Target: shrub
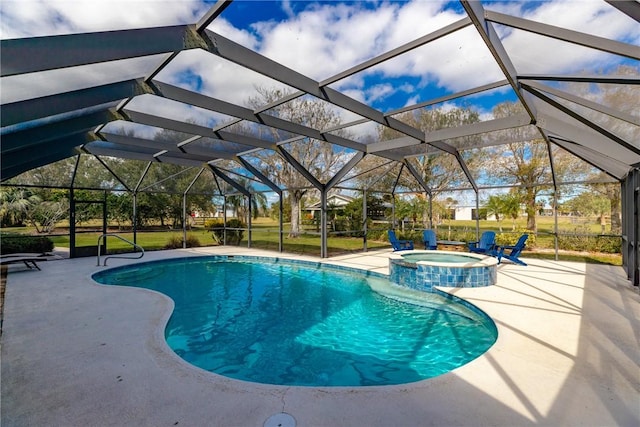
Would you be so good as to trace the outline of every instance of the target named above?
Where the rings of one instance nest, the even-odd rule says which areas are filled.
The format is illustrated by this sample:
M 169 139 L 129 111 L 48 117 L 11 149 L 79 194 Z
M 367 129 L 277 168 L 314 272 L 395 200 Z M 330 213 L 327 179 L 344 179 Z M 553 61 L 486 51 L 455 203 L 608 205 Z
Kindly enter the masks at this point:
M 204 225 L 205 229 L 210 230 L 215 229 L 213 228 L 223 227 L 224 224 L 222 220 L 214 219 L 206 219 L 204 223 Z
M 398 240 L 410 240 L 415 242 L 417 234 L 416 234 L 415 230 L 409 230 L 405 229 L 404 231 L 397 229 L 395 231 L 396 236 Z M 388 240 L 388 234 L 389 233 L 385 232 L 385 240 L 389 241 Z
M 594 252 L 610 253 L 614 253 L 618 254 L 622 252 L 622 239 L 619 237 L 599 236 L 595 236 L 596 243 Z
M 476 233 L 474 229 L 473 231 L 465 229 L 463 230 L 453 230 L 450 234 L 450 239 L 441 239 L 444 240 L 458 241 L 467 242 L 471 242 L 476 241 Z
M 54 247 L 53 241 L 47 237 L 43 236 L 29 236 L 16 234 L 14 235 L 2 235 L 2 242 L 0 246 L 0 253 L 3 254 L 20 253 L 24 252 L 29 253 L 43 253 L 52 251 Z
M 516 244 L 521 235 L 528 234 L 529 236 L 526 242 L 526 248 L 531 248 L 535 246 L 536 242 L 536 235 L 532 232 L 528 230 L 524 229 L 516 229 L 516 231 L 507 233 L 500 233 L 496 234 L 496 244 L 500 246 L 504 246 L 508 245 L 512 246 Z
M 386 230 L 374 229 L 368 229 L 367 234 L 367 239 L 370 240 L 378 240 L 382 241 L 386 239 L 387 232 Z
M 244 236 L 244 231 L 245 225 L 241 220 L 234 218 L 227 220 L 226 227 L 223 222 L 219 220 L 212 220 L 205 223 L 206 228 L 212 232 L 212 237 L 217 244 L 224 244 L 224 238 L 225 226 L 226 228 L 226 244 L 231 245 L 238 245 L 242 240 Z
M 589 234 L 589 229 L 586 227 L 576 227 L 573 232 L 577 234 L 558 235 L 558 245 L 560 249 L 566 250 L 592 252 L 613 253 L 620 253 L 622 243 L 620 237 L 601 236 Z
M 178 235 L 173 235 L 164 246 L 164 249 L 178 249 L 183 247 L 183 240 L 182 236 Z M 186 247 L 190 248 L 191 247 L 200 247 L 201 245 L 197 237 L 192 235 L 187 235 L 186 242 Z

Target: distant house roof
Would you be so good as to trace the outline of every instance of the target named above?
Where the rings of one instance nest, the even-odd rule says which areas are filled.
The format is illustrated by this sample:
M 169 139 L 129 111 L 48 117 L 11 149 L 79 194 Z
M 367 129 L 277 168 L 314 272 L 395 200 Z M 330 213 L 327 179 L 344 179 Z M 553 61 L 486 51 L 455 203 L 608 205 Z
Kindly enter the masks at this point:
M 337 195 L 332 195 L 327 198 L 327 206 L 331 206 L 335 208 L 342 208 L 349 203 L 355 199 L 349 196 L 342 195 L 336 194 Z M 321 210 L 321 202 L 319 201 L 305 208 L 305 210 L 316 211 Z

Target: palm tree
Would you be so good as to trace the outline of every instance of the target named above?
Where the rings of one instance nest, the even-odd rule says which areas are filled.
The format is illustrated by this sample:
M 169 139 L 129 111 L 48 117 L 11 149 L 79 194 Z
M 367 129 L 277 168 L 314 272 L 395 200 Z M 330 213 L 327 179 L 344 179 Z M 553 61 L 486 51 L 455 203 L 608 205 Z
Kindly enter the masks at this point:
M 490 196 L 485 205 L 486 210 L 488 215 L 494 215 L 498 224 L 500 233 L 503 231 L 501 222 L 504 209 L 504 196 L 495 195 Z
M 10 225 L 14 226 L 18 225 L 22 225 L 27 216 L 28 212 L 31 210 L 41 202 L 41 198 L 27 190 L 22 188 L 7 188 L 0 190 L 0 216 L 3 225 Z
M 240 178 L 236 181 L 252 194 L 251 201 L 252 218 L 257 219 L 261 211 L 265 215 L 267 211 L 267 197 L 262 193 L 255 191 L 252 181 L 246 178 Z M 234 196 L 229 196 L 227 200 L 230 204 L 235 216 L 245 222 L 248 222 L 248 208 L 246 198 L 242 195 L 232 195 Z
M 262 193 L 254 192 L 252 196 L 252 205 L 253 219 L 259 218 L 258 217 L 261 212 L 263 216 L 267 216 L 268 205 L 267 202 L 267 197 Z
M 512 231 L 515 231 L 516 227 L 516 221 L 519 217 L 522 199 L 517 193 L 510 193 L 503 196 L 503 213 L 504 215 L 512 218 L 513 222 L 512 227 Z

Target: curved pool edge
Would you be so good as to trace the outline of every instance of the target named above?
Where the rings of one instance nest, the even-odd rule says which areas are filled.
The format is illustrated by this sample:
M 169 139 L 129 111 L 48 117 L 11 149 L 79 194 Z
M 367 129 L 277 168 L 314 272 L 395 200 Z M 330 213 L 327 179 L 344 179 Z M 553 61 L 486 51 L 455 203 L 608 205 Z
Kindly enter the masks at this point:
M 433 293 L 462 305 L 472 311 L 477 315 L 481 317 L 485 325 L 493 330 L 496 337 L 495 341 L 488 347 L 487 351 L 493 347 L 499 336 L 497 325 L 491 316 L 475 304 L 450 292 L 463 288 L 447 287 L 440 288 L 434 287 L 431 292 L 426 292 L 412 288 L 408 288 L 403 286 L 391 283 L 388 287 L 380 288 L 376 287 L 375 283 L 369 282 L 369 285 L 374 292 L 386 297 L 396 299 L 403 302 L 409 303 L 420 304 L 426 295 Z M 487 352 L 480 354 L 478 358 Z
M 435 286 L 450 287 L 483 287 L 495 285 L 497 281 L 497 259 L 485 255 L 455 252 L 451 251 L 423 250 L 414 250 L 410 251 L 400 251 L 389 255 L 389 276 L 392 281 L 400 285 L 426 292 L 432 292 Z M 450 262 L 427 260 L 409 261 L 403 257 L 408 254 L 415 255 L 424 254 L 426 259 L 430 256 L 447 255 L 474 259 L 474 262 Z
M 485 356 L 495 345 L 499 337 L 499 332 L 495 322 L 486 312 L 463 298 L 435 288 L 433 292 L 456 303 L 460 304 L 469 309 L 482 318 L 484 326 L 490 328 L 496 337 L 486 350 L 467 362 L 448 371 L 428 378 L 403 383 L 382 385 L 335 386 L 313 385 L 285 385 L 256 382 L 227 376 L 201 368 L 180 357 L 169 345 L 165 336 L 166 327 L 174 311 L 175 303 L 171 297 L 159 291 L 126 285 L 103 284 L 95 280 L 94 276 L 104 272 L 128 268 L 139 265 L 173 262 L 190 259 L 212 258 L 218 260 L 227 260 L 237 258 L 242 260 L 267 261 L 278 263 L 299 264 L 355 273 L 368 278 L 376 278 L 388 280 L 390 275 L 362 268 L 336 264 L 329 260 L 305 260 L 276 256 L 271 256 L 236 254 L 189 254 L 185 256 L 170 257 L 145 261 L 134 261 L 124 265 L 108 267 L 89 274 L 88 278 L 94 286 L 110 288 L 121 290 L 127 289 L 159 296 L 165 305 L 163 313 L 152 333 L 150 339 L 158 351 L 155 356 L 168 357 L 172 363 L 177 362 L 181 368 L 186 369 L 198 378 L 208 381 L 212 380 L 220 386 L 236 390 L 246 390 L 246 388 L 257 388 L 267 393 L 274 391 L 285 392 L 291 389 L 312 390 L 321 390 L 327 392 L 354 391 L 363 392 L 381 390 L 407 390 L 421 387 L 442 377 L 451 374 Z M 422 305 L 419 297 L 406 299 L 398 298 L 399 301 L 411 304 Z M 368 285 L 372 291 L 386 297 L 390 296 L 380 292 L 367 281 Z M 425 293 L 418 291 L 417 295 Z
M 264 386 L 232 380 L 224 384 L 213 374 L 199 375 L 192 367 L 184 369 L 169 358 L 158 359 L 131 347 L 138 342 L 150 341 L 158 310 L 143 310 L 142 316 L 120 287 L 108 293 L 89 278 L 97 270 L 95 259 L 76 259 L 44 263 L 43 272 L 9 272 L 3 331 L 3 364 L 4 368 L 2 425 L 23 420 L 22 425 L 109 425 L 118 420 L 121 425 L 203 425 L 207 424 L 261 426 L 268 417 L 284 411 L 293 415 L 299 425 L 365 425 L 373 427 L 423 424 L 473 426 L 480 419 L 495 425 L 561 424 L 569 418 L 577 423 L 609 425 L 628 421 L 632 402 L 628 384 L 601 387 L 608 379 L 606 366 L 620 366 L 631 373 L 637 366 L 620 352 L 605 352 L 606 367 L 594 370 L 593 359 L 578 354 L 572 331 L 597 345 L 602 339 L 599 330 L 578 327 L 600 315 L 606 322 L 633 322 L 632 313 L 626 312 L 619 296 L 630 293 L 624 272 L 618 267 L 595 266 L 592 282 L 584 286 L 576 285 L 579 276 L 570 275 L 585 263 L 536 261 L 534 272 L 547 268 L 542 274 L 519 276 L 523 267 L 506 264 L 499 269 L 499 286 L 484 288 L 448 288 L 443 290 L 474 302 L 496 320 L 500 334 L 497 343 L 482 356 L 448 374 L 404 386 L 357 388 L 307 388 Z M 384 272 L 390 250 L 334 257 L 320 262 L 339 263 Z M 577 313 L 573 306 L 559 313 L 556 298 L 576 302 L 580 308 L 607 301 L 605 313 L 583 310 Z M 195 250 L 175 250 L 149 254 L 144 260 L 203 253 Z M 549 318 L 574 329 L 553 331 L 548 327 Z M 249 251 L 245 248 L 209 248 L 213 253 Z M 549 310 L 544 310 L 537 290 L 548 292 Z M 631 331 L 617 349 L 636 345 Z M 619 286 L 614 296 L 601 290 Z M 136 304 L 152 301 L 137 294 Z M 137 335 L 131 336 L 125 325 L 133 325 Z M 34 321 L 49 327 L 34 328 Z M 583 390 L 600 390 L 598 395 Z M 116 376 L 123 376 L 123 382 L 116 382 Z M 97 347 L 107 341 L 108 347 Z
M 468 266 L 493 266 L 499 264 L 496 258 L 480 254 L 462 252 L 439 250 L 410 250 L 408 251 L 398 251 L 390 254 L 388 258 L 395 260 L 402 261 L 408 264 L 416 264 L 425 263 L 431 265 L 442 267 L 454 267 L 463 265 Z M 473 264 L 469 263 L 464 264 L 455 262 L 429 261 L 416 261 L 418 262 L 405 261 L 403 255 L 407 254 L 444 254 L 458 256 L 462 255 L 467 258 L 473 258 L 477 260 Z
M 160 300 L 162 314 L 153 319 L 144 319 L 153 322 L 152 328 L 145 340 L 149 347 L 148 355 L 153 358 L 155 364 L 164 369 L 174 370 L 180 369 L 179 377 L 195 379 L 199 383 L 203 382 L 207 383 L 211 382 L 224 391 L 232 391 L 243 393 L 257 389 L 264 393 L 270 393 L 274 391 L 285 392 L 293 386 L 285 386 L 247 381 L 229 377 L 207 370 L 190 363 L 179 356 L 169 345 L 165 336 L 165 331 L 169 321 L 175 309 L 175 301 L 169 296 L 156 290 L 126 285 L 110 284 L 104 284 L 95 280 L 94 276 L 99 273 L 128 268 L 142 264 L 164 263 L 169 260 L 192 259 L 213 256 L 209 254 L 199 254 L 195 255 L 191 255 L 163 258 L 154 260 L 130 262 L 124 265 L 107 267 L 90 273 L 86 277 L 92 286 L 104 289 L 111 289 L 117 292 L 129 293 L 131 292 L 145 294 L 151 298 Z M 227 255 L 212 255 L 216 257 L 227 257 Z M 330 389 L 338 387 L 327 387 Z

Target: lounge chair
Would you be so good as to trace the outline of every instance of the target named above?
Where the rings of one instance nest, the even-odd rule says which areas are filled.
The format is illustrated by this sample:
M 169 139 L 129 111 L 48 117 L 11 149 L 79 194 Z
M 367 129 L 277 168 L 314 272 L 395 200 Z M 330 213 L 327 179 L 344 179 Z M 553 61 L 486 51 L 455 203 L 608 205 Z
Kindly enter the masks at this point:
M 479 241 L 471 242 L 468 243 L 468 248 L 470 252 L 475 253 L 484 254 L 494 256 L 497 254 L 495 238 L 495 232 L 490 231 L 483 232 Z
M 414 245 L 413 241 L 409 240 L 398 240 L 393 230 L 388 230 L 388 237 L 394 251 L 407 250 L 414 250 Z
M 514 263 L 525 266 L 528 265 L 518 258 L 521 253 L 525 248 L 525 243 L 528 238 L 528 234 L 523 234 L 519 239 L 516 245 L 510 246 L 500 246 L 497 253 L 498 263 L 501 263 L 502 258 L 506 258 Z M 504 250 L 511 250 L 507 255 Z
M 30 269 L 34 269 L 40 270 L 40 268 L 36 262 L 51 260 L 62 259 L 60 256 L 51 254 L 43 253 L 42 254 L 36 253 L 14 253 L 10 254 L 0 255 L 0 265 L 5 265 L 19 263 L 24 263 L 26 267 Z
M 426 249 L 436 250 L 437 248 L 436 233 L 432 230 L 428 229 L 423 231 L 423 240 L 425 248 Z

